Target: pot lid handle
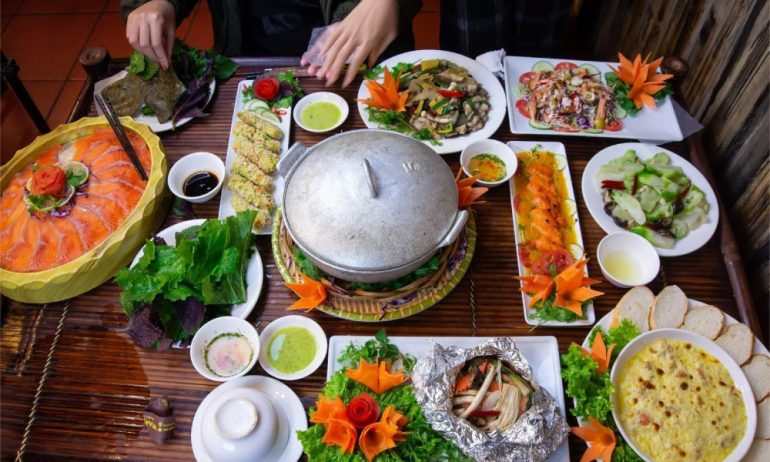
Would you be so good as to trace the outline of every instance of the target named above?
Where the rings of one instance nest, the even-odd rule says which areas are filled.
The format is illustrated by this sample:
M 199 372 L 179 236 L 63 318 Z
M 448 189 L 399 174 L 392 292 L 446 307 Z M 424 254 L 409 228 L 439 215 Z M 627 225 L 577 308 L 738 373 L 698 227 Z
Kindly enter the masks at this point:
M 363 161 L 363 166 L 369 188 L 370 194 L 372 198 L 377 198 L 378 193 L 373 174 L 368 159 L 364 158 Z
M 308 149 L 302 142 L 295 142 L 280 158 L 279 162 L 277 164 L 276 169 L 282 177 L 286 177 L 302 156 Z
M 466 210 L 460 210 L 457 214 L 451 228 L 450 229 L 442 241 L 438 245 L 439 249 L 447 246 L 454 242 L 457 239 L 464 228 L 467 221 L 469 212 Z

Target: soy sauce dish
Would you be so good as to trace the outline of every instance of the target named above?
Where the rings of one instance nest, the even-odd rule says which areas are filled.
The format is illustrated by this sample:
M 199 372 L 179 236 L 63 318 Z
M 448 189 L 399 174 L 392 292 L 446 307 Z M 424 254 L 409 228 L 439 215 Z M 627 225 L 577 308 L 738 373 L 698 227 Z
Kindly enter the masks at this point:
M 204 203 L 216 196 L 223 184 L 225 177 L 225 165 L 219 157 L 211 153 L 205 152 L 196 152 L 187 155 L 178 160 L 171 168 L 168 175 L 168 185 L 173 194 L 180 198 L 193 203 Z
M 349 108 L 347 102 L 340 96 L 334 93 L 328 92 L 317 92 L 309 94 L 301 99 L 296 105 L 293 110 L 293 115 L 295 123 L 302 128 L 307 131 L 315 133 L 325 133 L 333 130 L 340 126 L 346 119 L 349 113 Z
M 245 375 L 256 364 L 260 351 L 260 340 L 256 330 L 250 323 L 243 319 L 229 316 L 213 319 L 201 327 L 193 338 L 190 350 L 191 361 L 196 370 L 204 377 L 214 381 L 224 382 Z
M 278 318 L 265 328 L 260 335 L 261 348 L 259 356 L 259 364 L 271 375 L 282 380 L 298 380 L 311 374 L 320 367 L 326 355 L 327 349 L 327 338 L 322 328 L 315 321 L 303 316 L 294 315 Z

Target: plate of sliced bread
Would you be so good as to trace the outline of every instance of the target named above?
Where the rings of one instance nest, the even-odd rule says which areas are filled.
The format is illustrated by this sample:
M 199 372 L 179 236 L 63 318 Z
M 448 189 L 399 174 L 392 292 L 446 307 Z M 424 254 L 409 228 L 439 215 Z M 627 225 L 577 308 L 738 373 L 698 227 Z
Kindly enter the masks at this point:
M 745 462 L 770 460 L 770 352 L 753 334 L 749 328 L 717 307 L 690 299 L 677 285 L 666 286 L 657 296 L 649 288 L 642 286 L 633 287 L 621 298 L 614 309 L 597 322 L 596 327 L 606 332 L 627 319 L 637 327 L 640 333 L 663 328 L 676 328 L 692 331 L 714 342 L 726 351 L 731 358 L 739 365 L 746 376 L 757 404 L 757 426 L 753 445 L 743 460 Z M 585 338 L 582 347 L 590 350 L 589 337 Z

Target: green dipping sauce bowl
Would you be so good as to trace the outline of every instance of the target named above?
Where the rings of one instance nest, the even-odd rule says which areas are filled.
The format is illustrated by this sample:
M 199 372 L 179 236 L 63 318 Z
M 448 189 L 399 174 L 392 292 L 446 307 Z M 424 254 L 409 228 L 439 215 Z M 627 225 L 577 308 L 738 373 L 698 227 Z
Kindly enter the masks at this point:
M 279 318 L 268 325 L 260 335 L 260 347 L 259 364 L 271 375 L 282 380 L 297 380 L 312 374 L 322 363 L 327 351 L 327 340 L 323 329 L 313 320 L 304 316 L 292 315 Z
M 295 106 L 293 110 L 293 116 L 295 123 L 305 130 L 314 133 L 323 133 L 331 131 L 337 128 L 345 121 L 349 114 L 349 108 L 347 102 L 340 96 L 334 93 L 328 92 L 318 92 L 309 94 L 301 99 Z

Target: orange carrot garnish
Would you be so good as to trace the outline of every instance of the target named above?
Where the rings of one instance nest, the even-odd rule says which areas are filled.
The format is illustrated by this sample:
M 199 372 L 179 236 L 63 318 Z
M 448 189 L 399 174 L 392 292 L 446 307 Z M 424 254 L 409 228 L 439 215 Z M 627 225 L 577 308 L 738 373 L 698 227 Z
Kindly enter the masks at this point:
M 302 282 L 296 283 L 285 283 L 300 299 L 287 308 L 289 310 L 295 310 L 304 309 L 310 311 L 325 302 L 327 298 L 327 293 L 325 287 L 319 282 L 312 279 L 301 273 Z
M 396 410 L 394 406 L 390 406 L 383 411 L 380 421 L 369 425 L 362 430 L 359 440 L 359 444 L 361 449 L 368 461 L 372 461 L 377 455 L 389 449 L 395 448 L 397 442 L 405 440 L 407 433 L 401 431 L 401 428 L 408 423 L 408 419 Z
M 390 365 L 387 361 L 382 361 L 375 363 L 369 363 L 360 358 L 358 369 L 348 368 L 346 372 L 347 377 L 353 380 L 365 385 L 377 394 L 381 394 L 390 389 L 406 381 L 408 377 L 400 372 L 391 372 Z
M 331 419 L 347 420 L 346 407 L 342 399 L 338 397 L 333 400 L 325 396 L 321 396 L 316 405 L 316 410 L 310 414 L 310 422 L 325 424 Z
M 573 312 L 579 316 L 582 316 L 582 303 L 592 298 L 602 295 L 604 293 L 590 289 L 587 285 L 598 282 L 584 277 L 584 268 L 587 262 L 585 258 L 574 263 L 562 271 L 556 278 L 556 297 L 553 305 L 561 307 Z
M 327 430 L 321 441 L 329 446 L 336 445 L 340 447 L 343 453 L 354 453 L 357 436 L 357 432 L 354 426 L 349 422 L 345 420 L 335 419 L 333 418 L 328 420 L 325 425 Z
M 588 443 L 589 447 L 581 458 L 580 462 L 588 462 L 601 458 L 605 462 L 610 462 L 617 440 L 613 430 L 604 426 L 592 417 L 589 417 L 589 423 L 584 426 L 571 428 L 571 432 Z
M 477 201 L 477 199 L 487 192 L 489 188 L 481 187 L 473 188 L 472 186 L 479 177 L 478 175 L 461 179 L 462 171 L 461 167 L 456 176 L 456 180 L 458 191 L 458 204 L 459 208 L 465 208 L 474 205 L 485 203 L 485 201 Z
M 655 100 L 652 95 L 665 88 L 665 82 L 674 76 L 670 74 L 658 74 L 657 69 L 662 61 L 662 57 L 649 63 L 649 54 L 642 60 L 641 54 L 638 53 L 633 63 L 626 58 L 622 53 L 619 53 L 619 67 L 616 69 L 611 66 L 609 66 L 617 75 L 621 80 L 632 86 L 627 95 L 628 99 L 632 100 L 637 108 L 641 109 L 644 104 L 655 109 L 656 105 Z
M 519 277 L 518 279 L 524 283 L 520 290 L 532 296 L 527 306 L 531 308 L 539 301 L 546 300 L 552 292 L 554 285 L 553 279 L 547 275 L 532 275 Z
M 369 91 L 370 95 L 369 99 L 357 99 L 355 100 L 369 106 L 399 112 L 404 112 L 406 102 L 408 95 L 407 91 L 399 92 L 398 87 L 401 73 L 394 77 L 390 72 L 386 66 L 384 69 L 384 76 L 382 85 L 374 79 L 365 81 L 365 85 Z
M 612 352 L 616 345 L 614 343 L 607 348 L 600 332 L 597 332 L 592 344 L 591 352 L 583 349 L 584 355 L 590 355 L 593 360 L 598 364 L 597 374 L 601 374 L 608 369 Z

